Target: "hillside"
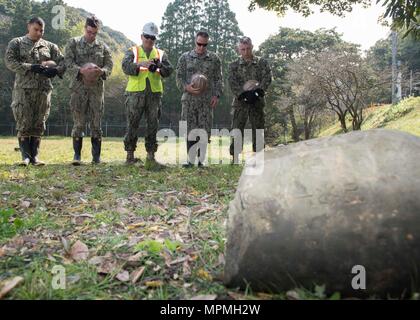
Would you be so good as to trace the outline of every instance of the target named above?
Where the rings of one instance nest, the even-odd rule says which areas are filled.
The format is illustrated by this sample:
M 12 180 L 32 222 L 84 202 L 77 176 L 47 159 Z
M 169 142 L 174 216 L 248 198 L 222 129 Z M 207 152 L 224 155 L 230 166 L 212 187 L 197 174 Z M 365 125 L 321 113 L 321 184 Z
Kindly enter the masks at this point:
M 410 98 L 404 100 L 399 104 L 394 106 L 388 105 L 366 109 L 365 114 L 365 120 L 362 126 L 362 130 L 366 130 L 380 128 L 399 130 L 420 136 L 420 97 Z M 320 137 L 335 135 L 343 132 L 338 123 L 337 123 L 321 131 Z

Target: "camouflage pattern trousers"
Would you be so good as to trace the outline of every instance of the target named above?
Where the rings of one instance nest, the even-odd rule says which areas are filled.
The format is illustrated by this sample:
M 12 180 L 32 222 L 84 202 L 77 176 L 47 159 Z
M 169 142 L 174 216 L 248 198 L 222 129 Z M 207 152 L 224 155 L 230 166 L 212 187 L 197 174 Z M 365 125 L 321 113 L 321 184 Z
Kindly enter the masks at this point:
M 50 112 L 51 102 L 51 89 L 19 89 L 15 88 L 13 92 L 13 98 L 11 106 L 16 123 L 16 128 L 18 137 L 41 137 L 45 131 L 45 125 Z
M 148 87 L 145 92 L 126 92 L 126 104 L 125 102 L 127 118 L 127 132 L 124 141 L 125 151 L 135 151 L 137 148 L 138 137 L 140 122 L 144 114 L 146 121 L 145 149 L 149 153 L 156 153 L 158 148 L 157 137 L 157 133 L 159 129 L 159 122 L 161 114 L 161 101 L 162 93 L 152 93 Z
M 187 122 L 187 130 L 188 136 L 194 129 L 200 129 L 204 130 L 207 134 L 209 143 L 211 138 L 211 131 L 213 123 L 213 111 L 210 105 L 210 98 L 190 97 L 189 99 L 185 99 L 181 101 L 182 105 L 182 111 L 181 120 Z
M 70 106 L 73 117 L 73 124 L 72 137 L 81 138 L 85 136 L 85 130 L 87 122 L 89 121 L 89 125 L 91 132 L 91 137 L 94 138 L 100 139 L 103 134 L 101 126 L 101 122 L 104 112 L 104 94 L 103 90 L 91 89 L 82 87 L 71 94 L 70 102 Z
M 253 152 L 258 152 L 263 150 L 265 146 L 264 141 L 261 143 L 257 143 L 257 130 L 265 130 L 265 122 L 264 103 L 258 103 L 254 105 L 250 105 L 243 103 L 238 104 L 240 105 L 235 105 L 233 108 L 232 130 L 239 129 L 243 138 L 236 141 L 243 140 L 241 143 L 235 142 L 235 140 L 232 137 L 232 143 L 230 149 L 230 154 L 233 156 L 241 153 L 243 149 L 244 137 L 244 132 L 248 119 L 249 119 L 252 128 L 252 132 Z M 259 137 L 258 141 L 262 140 L 264 137 Z

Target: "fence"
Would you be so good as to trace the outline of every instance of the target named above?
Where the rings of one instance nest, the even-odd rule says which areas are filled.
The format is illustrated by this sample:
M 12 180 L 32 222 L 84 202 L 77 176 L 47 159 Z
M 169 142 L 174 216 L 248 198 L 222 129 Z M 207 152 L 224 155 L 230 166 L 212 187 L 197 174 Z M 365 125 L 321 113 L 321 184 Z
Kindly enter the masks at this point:
M 72 126 L 74 126 L 70 123 L 66 124 L 57 124 L 47 123 L 46 127 L 45 136 L 62 136 L 67 137 L 71 136 Z M 114 124 L 104 123 L 102 127 L 104 137 L 124 137 L 126 130 L 126 126 L 119 124 Z M 0 136 L 16 136 L 16 126 L 14 122 L 7 124 L 0 124 Z M 179 130 L 179 124 L 160 124 L 160 129 L 169 129 L 178 134 Z M 230 123 L 226 123 L 224 124 L 215 124 L 213 129 L 230 129 Z M 144 138 L 146 131 L 146 125 L 141 125 L 139 129 L 139 136 Z M 85 131 L 86 135 L 90 135 L 90 130 L 87 124 Z

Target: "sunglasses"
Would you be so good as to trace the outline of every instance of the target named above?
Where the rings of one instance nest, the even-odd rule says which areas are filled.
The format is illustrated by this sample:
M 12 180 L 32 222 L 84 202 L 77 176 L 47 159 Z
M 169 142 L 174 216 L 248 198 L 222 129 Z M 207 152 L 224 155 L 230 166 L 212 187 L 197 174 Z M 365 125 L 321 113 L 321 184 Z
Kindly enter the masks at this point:
M 156 37 L 154 36 L 143 34 L 144 38 L 150 40 L 155 41 L 156 39 Z
M 197 43 L 199 42 L 195 43 L 198 45 L 196 46 L 203 47 L 207 47 L 208 45 L 208 43 L 203 44 L 205 43 Z

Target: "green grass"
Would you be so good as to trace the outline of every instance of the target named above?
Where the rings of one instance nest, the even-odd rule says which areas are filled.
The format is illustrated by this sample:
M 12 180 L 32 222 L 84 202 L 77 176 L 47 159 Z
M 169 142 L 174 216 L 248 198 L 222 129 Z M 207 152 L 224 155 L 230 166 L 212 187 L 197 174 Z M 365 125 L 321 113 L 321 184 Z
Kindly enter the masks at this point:
M 414 98 L 407 98 L 397 105 L 389 105 L 368 109 L 365 112 L 365 119 L 362 125 L 362 130 L 367 130 L 380 128 L 397 130 L 413 134 L 414 135 L 420 136 L 420 97 Z M 344 133 L 338 123 L 326 128 L 321 132 L 320 137 L 329 136 Z M 351 128 L 351 122 L 348 120 L 348 128 Z
M 164 164 L 167 159 L 170 166 L 162 172 L 151 172 L 140 166 L 124 166 L 125 153 L 121 139 L 105 139 L 103 159 L 107 164 L 96 166 L 90 166 L 90 147 L 87 142 L 83 151 L 83 158 L 88 164 L 77 168 L 70 165 L 72 155 L 71 140 L 53 137 L 45 139 L 42 144 L 41 158 L 49 164 L 43 168 L 22 168 L 16 165 L 20 157 L 14 149 L 17 145 L 16 138 L 0 138 L 0 256 L 0 282 L 16 276 L 24 277 L 24 282 L 7 295 L 7 299 L 187 299 L 200 294 L 216 294 L 220 297 L 227 297 L 229 290 L 223 286 L 221 279 L 225 241 L 224 221 L 227 217 L 228 204 L 232 199 L 243 167 L 226 165 L 215 165 L 202 169 L 183 170 L 179 165 L 173 165 L 177 153 L 183 154 L 184 144 L 170 143 L 160 149 L 156 159 Z M 89 259 L 100 257 L 115 264 L 110 274 L 99 274 L 98 266 L 85 261 L 77 262 L 70 259 L 69 249 L 78 239 L 89 247 Z M 67 285 L 66 290 L 54 290 L 51 285 L 54 278 L 52 271 L 58 264 L 66 269 Z M 136 283 L 119 281 L 116 277 L 119 272 L 126 271 L 131 274 L 143 266 L 145 271 Z M 145 151 L 139 142 L 138 157 L 145 159 Z M 214 143 L 210 152 L 214 160 L 219 155 Z M 141 254 L 136 261 L 129 261 L 137 252 Z M 225 152 L 222 156 L 222 161 L 228 161 L 229 155 Z
M 213 294 L 222 299 L 290 299 L 290 293 L 262 294 L 249 289 L 243 292 L 226 288 L 222 282 L 226 236 L 225 224 L 229 203 L 234 197 L 242 166 L 213 165 L 203 169 L 184 170 L 180 166 L 170 165 L 165 171 L 151 172 L 140 166 L 124 166 L 123 142 L 119 139 L 105 139 L 104 144 L 104 165 L 71 167 L 71 143 L 70 139 L 50 138 L 43 140 L 41 156 L 49 165 L 42 168 L 22 168 L 14 164 L 19 161 L 15 138 L 0 138 L 0 257 L 0 287 L 3 280 L 19 276 L 25 280 L 7 295 L 6 299 L 129 299 L 188 299 L 195 296 Z M 330 297 L 324 293 L 325 287 L 316 287 L 309 290 L 300 288 L 293 292 L 292 298 L 309 299 L 339 299 L 338 293 Z M 89 247 L 89 259 L 77 262 L 71 259 L 70 247 L 79 240 Z M 55 278 L 52 272 L 55 266 L 64 266 L 66 273 L 66 290 L 54 290 L 52 284 Z M 132 275 L 139 270 L 143 271 L 137 282 L 122 282 L 119 274 L 124 271 Z M 167 146 L 167 152 L 174 160 L 176 152 L 184 148 L 175 144 Z M 165 159 L 164 146 L 156 159 L 162 163 Z M 85 160 L 90 161 L 88 145 L 83 154 Z M 142 146 L 137 153 L 144 160 L 145 152 Z M 210 152 L 213 158 L 217 157 L 218 150 L 214 147 Z M 225 149 L 221 159 L 229 159 Z

